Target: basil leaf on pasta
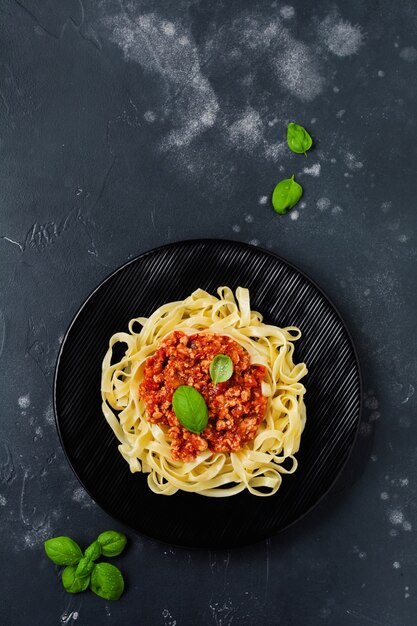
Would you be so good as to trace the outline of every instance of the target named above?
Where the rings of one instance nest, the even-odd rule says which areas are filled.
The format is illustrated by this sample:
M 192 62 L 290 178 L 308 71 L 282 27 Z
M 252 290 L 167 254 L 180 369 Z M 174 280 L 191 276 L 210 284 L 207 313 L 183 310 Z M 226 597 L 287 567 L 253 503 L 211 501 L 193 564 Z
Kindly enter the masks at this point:
M 173 395 L 172 404 L 174 412 L 179 422 L 186 428 L 192 432 L 200 434 L 208 424 L 208 409 L 205 401 L 202 395 L 194 388 L 190 386 L 182 385 L 176 389 Z
M 218 354 L 212 361 L 210 365 L 210 376 L 214 384 L 224 382 L 230 379 L 233 374 L 233 363 L 230 357 L 223 354 Z

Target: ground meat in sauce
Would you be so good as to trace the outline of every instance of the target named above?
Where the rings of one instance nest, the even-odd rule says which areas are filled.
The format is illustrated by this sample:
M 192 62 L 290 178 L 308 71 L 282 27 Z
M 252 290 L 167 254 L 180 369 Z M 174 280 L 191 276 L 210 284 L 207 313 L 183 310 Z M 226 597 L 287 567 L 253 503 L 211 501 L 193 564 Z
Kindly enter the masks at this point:
M 198 453 L 208 448 L 213 452 L 230 452 L 240 450 L 245 443 L 253 439 L 265 413 L 267 400 L 262 394 L 261 384 L 265 374 L 265 367 L 258 365 L 251 365 L 249 354 L 231 338 L 213 333 L 202 333 L 187 335 L 181 331 L 174 331 L 161 343 L 154 356 L 147 359 L 144 369 L 144 377 L 139 390 L 140 397 L 145 403 L 148 422 L 169 425 L 169 434 L 172 438 L 171 451 L 173 459 L 186 461 L 195 458 Z M 172 409 L 172 397 L 175 389 L 182 385 L 189 385 L 194 387 L 202 394 L 208 407 L 209 419 L 208 425 L 200 435 L 190 432 L 179 423 Z M 228 381 L 214 385 L 210 379 L 209 368 L 212 359 L 219 354 L 225 354 L 232 359 L 234 368 L 233 375 Z

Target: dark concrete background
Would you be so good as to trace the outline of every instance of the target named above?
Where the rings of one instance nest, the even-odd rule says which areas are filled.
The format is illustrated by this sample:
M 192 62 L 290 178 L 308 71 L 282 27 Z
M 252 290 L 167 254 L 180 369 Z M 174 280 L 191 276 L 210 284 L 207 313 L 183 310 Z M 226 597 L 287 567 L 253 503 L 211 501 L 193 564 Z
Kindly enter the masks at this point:
M 414 1 L 291 2 L 179 1 L 1 0 L 0 5 L 0 94 L 1 320 L 0 337 L 3 405 L 0 424 L 1 624 L 151 625 L 257 625 L 315 626 L 320 624 L 410 626 L 417 621 L 416 463 L 416 248 L 416 177 L 417 6 Z M 59 445 L 52 412 L 52 376 L 58 348 L 71 318 L 90 291 L 111 271 L 133 256 L 165 242 L 197 237 L 235 238 L 274 250 L 304 270 L 323 287 L 342 312 L 352 332 L 363 368 L 365 396 L 357 466 L 352 463 L 340 485 L 315 511 L 289 531 L 266 542 L 235 551 L 191 552 L 156 543 L 129 532 L 129 549 L 117 560 L 128 582 L 127 592 L 119 602 L 109 603 L 89 593 L 71 596 L 62 591 L 55 566 L 44 557 L 42 542 L 54 534 L 68 534 L 85 545 L 104 528 L 121 528 L 92 502 L 72 474 Z M 268 202 L 274 183 L 295 172 L 306 190 L 302 203 L 286 217 L 275 215 Z M 290 153 L 284 142 L 286 122 L 295 120 L 309 128 L 317 144 L 307 158 Z

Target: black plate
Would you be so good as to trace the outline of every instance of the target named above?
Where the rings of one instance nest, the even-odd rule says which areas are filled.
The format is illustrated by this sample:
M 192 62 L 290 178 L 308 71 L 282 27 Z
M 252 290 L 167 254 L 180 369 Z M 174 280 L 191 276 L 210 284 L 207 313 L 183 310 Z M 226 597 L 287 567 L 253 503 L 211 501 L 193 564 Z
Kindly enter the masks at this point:
M 140 533 L 178 545 L 200 547 L 230 547 L 257 541 L 285 528 L 308 512 L 328 491 L 346 463 L 358 430 L 361 402 L 361 379 L 356 353 L 349 334 L 337 311 L 318 287 L 302 273 L 282 259 L 266 251 L 238 242 L 207 240 L 177 242 L 143 254 L 115 271 L 90 295 L 77 314 L 67 332 L 60 351 L 55 375 L 54 398 L 56 421 L 63 448 L 77 477 L 96 502 L 116 518 Z M 275 496 L 262 498 L 243 493 L 227 498 L 212 498 L 180 492 L 170 497 L 153 494 L 147 486 L 146 475 L 132 474 L 117 449 L 117 440 L 102 415 L 100 389 L 101 365 L 111 334 L 126 329 L 130 318 L 148 316 L 162 304 L 184 298 L 200 287 L 214 294 L 222 284 L 233 288 L 240 286 L 250 288 L 251 308 L 262 312 L 265 322 L 281 326 L 296 325 L 302 330 L 302 338 L 296 345 L 296 361 L 305 361 L 309 370 L 306 385 L 307 422 L 298 456 L 299 466 L 294 475 L 284 476 L 282 486 Z

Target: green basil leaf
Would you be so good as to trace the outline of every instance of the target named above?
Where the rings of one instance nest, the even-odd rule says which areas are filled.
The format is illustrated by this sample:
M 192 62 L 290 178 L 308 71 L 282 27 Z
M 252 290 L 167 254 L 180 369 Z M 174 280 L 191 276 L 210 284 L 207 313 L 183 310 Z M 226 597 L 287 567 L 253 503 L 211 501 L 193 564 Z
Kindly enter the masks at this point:
M 232 359 L 228 356 L 223 354 L 218 354 L 212 361 L 210 365 L 210 376 L 214 384 L 215 384 L 229 380 L 233 374 L 233 363 Z
M 91 544 L 87 548 L 84 553 L 84 556 L 93 561 L 97 560 L 101 555 L 102 553 L 102 548 L 100 542 L 97 540 Z
M 207 425 L 208 421 L 208 409 L 205 401 L 202 395 L 194 388 L 190 386 L 183 385 L 177 388 L 173 395 L 172 403 L 173 409 L 178 420 L 184 427 L 193 432 L 198 434 L 202 432 Z
M 90 588 L 94 593 L 103 598 L 109 600 L 118 600 L 122 595 L 124 588 L 124 582 L 123 577 L 119 569 L 110 563 L 103 562 L 96 564 L 91 576 Z
M 98 536 L 97 541 L 101 545 L 102 554 L 107 557 L 113 557 L 119 555 L 124 549 L 126 545 L 127 541 L 126 536 L 119 532 L 115 531 L 105 531 Z
M 44 547 L 47 555 L 56 565 L 75 565 L 83 557 L 82 552 L 77 543 L 67 536 L 60 536 L 48 540 L 44 542 Z
M 90 575 L 95 566 L 94 562 L 87 557 L 82 557 L 79 562 L 76 568 L 76 572 L 75 572 L 77 577 L 82 577 Z
M 290 149 L 294 152 L 298 154 L 305 154 L 311 147 L 313 142 L 311 137 L 305 128 L 295 123 L 292 122 L 288 124 L 287 131 L 287 142 Z
M 294 175 L 289 179 L 284 179 L 277 184 L 272 195 L 272 203 L 275 211 L 280 214 L 285 214 L 288 210 L 293 208 L 298 202 L 302 196 L 303 192 L 303 188 L 294 179 Z
M 90 582 L 90 575 L 84 576 L 78 576 L 76 573 L 76 566 L 67 566 L 62 573 L 62 583 L 65 589 L 70 593 L 78 593 L 84 591 L 88 586 Z

